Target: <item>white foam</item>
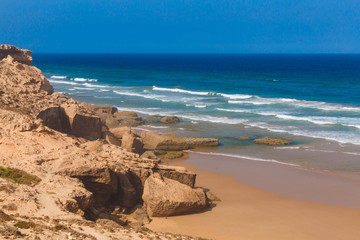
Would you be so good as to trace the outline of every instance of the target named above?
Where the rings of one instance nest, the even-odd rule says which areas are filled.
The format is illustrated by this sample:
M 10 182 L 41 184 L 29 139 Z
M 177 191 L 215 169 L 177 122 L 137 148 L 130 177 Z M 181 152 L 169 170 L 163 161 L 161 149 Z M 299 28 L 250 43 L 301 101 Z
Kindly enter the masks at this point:
M 193 95 L 212 96 L 219 96 L 232 99 L 244 99 L 254 97 L 250 95 L 238 94 L 230 94 L 220 93 L 210 92 L 198 91 L 194 91 L 186 90 L 178 88 L 164 88 L 153 86 L 153 90 L 156 91 L 165 91 L 181 93 L 189 94 Z
M 217 123 L 232 124 L 240 124 L 245 122 L 247 120 L 240 119 L 236 119 L 224 117 L 216 117 L 208 115 L 191 115 L 181 114 L 176 116 L 180 117 L 194 121 L 201 121 Z
M 81 84 L 74 82 L 64 81 L 58 80 L 50 79 L 48 80 L 52 83 L 64 84 L 73 85 L 81 85 Z
M 118 107 L 117 105 L 117 109 L 120 111 L 134 111 L 138 113 L 141 113 L 147 115 L 176 115 L 177 112 L 163 111 L 159 111 L 159 109 L 157 108 L 130 108 Z M 156 111 L 151 111 L 151 110 L 155 110 Z
M 220 93 L 221 96 L 231 99 L 246 99 L 254 97 L 252 95 L 236 94 L 228 94 Z
M 166 126 L 162 126 L 148 125 L 143 125 L 143 127 L 153 128 L 158 129 L 166 129 L 170 127 Z
M 92 91 L 95 89 L 93 88 L 79 87 L 74 87 L 74 89 L 83 90 L 87 90 Z
M 192 91 L 185 90 L 177 88 L 164 88 L 153 86 L 152 90 L 153 89 L 155 91 L 165 91 L 174 92 L 190 94 L 195 95 L 209 95 L 209 92 Z
M 95 79 L 81 78 L 72 78 L 69 80 L 71 80 L 79 82 L 96 82 L 99 80 Z
M 149 99 L 159 100 L 161 101 L 165 100 L 163 96 L 159 95 L 149 94 L 143 94 L 134 92 L 126 91 L 122 91 L 114 90 L 113 92 L 120 95 L 131 96 L 144 98 Z
M 355 133 L 350 133 L 331 131 L 326 131 L 302 130 L 295 128 L 297 127 L 287 126 L 283 127 L 277 126 L 272 126 L 266 123 L 262 122 L 247 122 L 243 124 L 250 126 L 268 130 L 273 132 L 284 133 L 288 133 L 294 135 L 307 137 L 314 138 L 324 139 L 346 144 L 349 143 L 349 144 L 360 145 L 360 140 L 359 136 Z
M 360 111 L 360 107 L 347 106 L 347 105 L 340 104 L 330 103 L 315 101 L 310 101 L 294 99 L 286 98 L 264 98 L 256 96 L 255 95 L 252 99 L 248 99 L 243 101 L 239 100 L 235 101 L 233 100 L 229 100 L 228 103 L 233 104 L 241 104 L 248 105 L 246 104 L 257 105 L 261 105 L 280 104 L 284 104 L 297 107 L 305 108 L 309 108 L 316 109 L 324 111 L 343 111 L 358 112 Z
M 68 76 L 64 76 L 54 75 L 49 78 L 56 79 L 66 79 L 67 77 Z
M 245 159 L 255 161 L 265 162 L 274 163 L 285 165 L 294 166 L 299 167 L 300 165 L 295 164 L 287 163 L 272 159 L 266 159 L 253 157 L 242 155 L 229 154 L 223 153 L 205 152 L 201 152 L 189 150 L 186 150 L 186 152 L 189 152 L 197 154 L 208 155 L 221 156 L 235 158 L 241 159 Z
M 97 84 L 85 83 L 81 85 L 92 88 L 106 88 L 110 86 L 101 85 Z

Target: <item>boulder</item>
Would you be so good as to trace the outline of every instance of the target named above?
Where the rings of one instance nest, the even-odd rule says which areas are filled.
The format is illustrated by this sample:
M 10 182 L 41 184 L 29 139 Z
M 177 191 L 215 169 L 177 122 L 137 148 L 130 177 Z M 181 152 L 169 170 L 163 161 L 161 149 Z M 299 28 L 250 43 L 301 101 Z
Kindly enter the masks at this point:
M 253 142 L 257 144 L 272 145 L 287 145 L 291 143 L 292 142 L 284 138 L 278 137 L 263 137 L 265 138 L 255 139 Z
M 159 120 L 163 123 L 167 123 L 165 124 L 172 123 L 177 123 L 181 120 L 177 117 L 175 116 L 166 116 L 164 117 L 163 117 Z
M 190 213 L 200 211 L 206 207 L 206 196 L 204 190 L 200 189 L 194 189 L 184 184 L 182 184 L 174 180 L 162 177 L 158 174 L 154 174 L 148 178 L 145 182 L 142 198 L 146 206 L 148 215 L 155 217 L 169 216 Z
M 163 116 L 157 115 L 152 115 L 148 117 L 144 120 L 148 122 L 154 122 L 152 123 L 156 122 L 160 122 L 160 121 L 162 117 Z
M 175 159 L 183 157 L 183 152 L 181 151 L 169 151 L 169 153 L 168 151 L 164 157 L 166 159 Z
M 204 146 L 218 146 L 218 139 L 214 138 L 203 138 L 187 137 L 177 138 L 175 134 L 166 134 L 154 132 L 146 131 L 142 131 L 141 136 L 146 149 L 150 149 L 161 150 L 174 151 L 185 150 L 197 147 Z
M 218 139 L 216 138 L 209 138 L 191 137 L 183 137 L 178 139 L 185 142 L 187 144 L 188 148 L 192 148 L 208 146 L 218 146 Z
M 123 111 L 121 112 L 117 112 L 113 114 L 113 118 L 118 121 L 119 126 L 123 126 L 134 127 L 144 124 L 144 123 L 142 120 L 142 118 L 137 116 L 136 112 L 130 111 Z
M 77 137 L 82 137 L 89 140 L 94 140 L 98 139 L 102 137 L 102 124 L 101 119 L 97 116 L 93 115 L 86 111 L 86 109 L 82 109 L 76 101 L 71 99 L 63 104 L 61 106 L 69 121 L 70 127 L 71 129 L 69 133 Z
M 122 140 L 122 142 L 121 147 L 125 148 L 127 151 L 136 153 L 140 154 L 144 151 L 143 150 L 144 145 L 140 137 L 135 134 L 131 132 L 127 132 L 123 135 Z
M 141 137 L 145 146 L 147 149 L 166 150 L 173 150 L 173 151 L 186 149 L 186 143 L 177 139 L 175 134 L 165 134 L 154 132 L 146 131 L 142 131 L 141 133 Z
M 102 137 L 110 144 L 114 145 L 121 146 L 121 139 L 120 139 L 113 135 L 110 131 L 106 131 L 104 132 Z
M 189 186 L 192 188 L 194 187 L 196 179 L 196 174 L 192 172 L 188 171 L 183 167 L 178 166 L 174 166 L 158 165 L 157 170 L 161 175 L 161 176 L 177 181 L 181 183 Z
M 137 113 L 133 111 L 119 111 L 121 112 L 117 112 L 113 113 L 115 118 L 131 117 L 138 117 Z
M 96 115 L 111 114 L 113 114 L 117 112 L 117 108 L 112 106 L 106 106 L 94 105 L 90 105 L 90 108 L 94 111 Z
M 116 119 L 110 114 L 105 114 L 107 115 L 103 115 L 102 114 L 101 119 L 104 124 L 110 128 L 115 128 L 120 126 L 120 122 Z
M 116 137 L 120 139 L 122 139 L 122 138 L 125 133 L 131 133 L 131 132 L 135 134 L 136 134 L 136 131 L 135 130 L 131 130 L 131 128 L 129 127 L 119 127 L 115 128 L 112 128 L 108 130 Z
M 5 58 L 9 55 L 13 57 L 15 61 L 16 61 L 23 64 L 28 65 L 30 66 L 32 63 L 32 52 L 28 50 L 19 48 L 11 45 L 0 44 L 0 60 Z

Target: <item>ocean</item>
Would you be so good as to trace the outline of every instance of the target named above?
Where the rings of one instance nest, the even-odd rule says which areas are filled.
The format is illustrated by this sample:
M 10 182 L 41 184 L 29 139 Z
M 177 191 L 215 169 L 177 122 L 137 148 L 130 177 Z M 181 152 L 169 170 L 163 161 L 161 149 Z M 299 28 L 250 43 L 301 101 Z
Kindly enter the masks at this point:
M 181 123 L 167 126 L 157 124 L 147 125 L 138 129 L 150 129 L 162 132 L 175 132 L 179 135 L 190 136 L 216 137 L 220 139 L 220 147 L 203 151 L 209 154 L 217 154 L 250 159 L 257 161 L 269 161 L 329 170 L 352 172 L 360 170 L 360 55 L 325 54 L 321 55 L 301 55 L 251 54 L 247 55 L 183 54 L 33 54 L 33 65 L 41 69 L 54 87 L 56 91 L 64 93 L 76 100 L 99 104 L 114 105 L 120 110 L 133 110 L 145 117 L 149 115 L 175 115 L 181 118 Z M 254 145 L 252 140 L 263 136 L 284 137 L 293 141 L 291 145 L 284 147 L 271 147 Z M 320 152 L 329 153 L 332 157 L 321 160 L 317 157 Z M 249 140 L 239 139 L 248 136 Z

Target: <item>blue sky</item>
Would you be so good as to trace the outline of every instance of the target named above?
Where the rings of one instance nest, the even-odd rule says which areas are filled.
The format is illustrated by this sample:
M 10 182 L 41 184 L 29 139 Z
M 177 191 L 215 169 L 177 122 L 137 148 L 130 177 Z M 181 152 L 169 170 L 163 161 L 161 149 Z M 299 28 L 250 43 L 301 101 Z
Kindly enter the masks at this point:
M 360 0 L 229 0 L 66 0 L 0 0 L 0 43 L 7 43 L 30 49 L 34 52 L 83 53 L 245 53 L 360 53 Z

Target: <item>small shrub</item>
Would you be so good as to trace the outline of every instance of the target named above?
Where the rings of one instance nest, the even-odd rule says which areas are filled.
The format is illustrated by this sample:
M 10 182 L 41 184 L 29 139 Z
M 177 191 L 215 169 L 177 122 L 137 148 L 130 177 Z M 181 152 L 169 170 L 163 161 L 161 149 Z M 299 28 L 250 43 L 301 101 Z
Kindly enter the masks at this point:
M 10 221 L 12 219 L 11 216 L 10 216 L 1 210 L 0 211 L 0 220 L 5 221 Z
M 42 180 L 41 179 L 34 175 L 29 174 L 21 170 L 12 168 L 5 168 L 1 166 L 0 167 L 0 177 L 12 180 L 15 182 L 19 184 L 23 184 L 31 186 L 33 186 L 40 182 Z
M 31 222 L 22 221 L 18 221 L 20 222 L 17 222 L 14 226 L 21 229 L 25 229 L 34 228 L 35 226 L 35 224 Z

